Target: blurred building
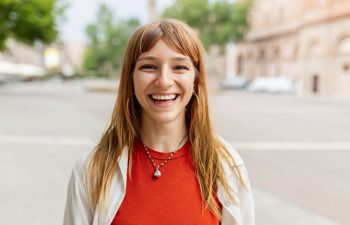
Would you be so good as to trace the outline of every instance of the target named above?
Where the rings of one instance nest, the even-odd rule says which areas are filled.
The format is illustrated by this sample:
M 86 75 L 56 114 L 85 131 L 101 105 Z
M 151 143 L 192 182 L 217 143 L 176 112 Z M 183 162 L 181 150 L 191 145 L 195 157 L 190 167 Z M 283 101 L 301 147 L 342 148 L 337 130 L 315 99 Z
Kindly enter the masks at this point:
M 326 96 L 341 96 L 350 97 L 350 0 L 255 0 L 251 14 L 251 27 L 244 42 L 238 43 L 236 47 L 234 63 L 234 71 L 237 76 L 243 76 L 250 80 L 264 76 L 270 77 L 277 76 L 286 76 L 296 85 L 298 93 L 307 94 L 311 93 Z
M 81 70 L 83 56 L 85 48 L 85 44 L 80 42 L 68 42 L 64 44 L 55 44 L 48 46 L 41 44 L 40 42 L 36 43 L 32 46 L 18 42 L 12 39 L 9 39 L 6 44 L 7 48 L 4 52 L 0 52 L 0 75 L 1 77 L 25 79 L 35 77 L 43 76 L 49 73 L 59 73 L 68 76 L 72 76 Z
M 159 16 L 157 8 L 157 1 L 155 0 L 148 0 L 148 20 L 149 22 L 154 21 L 160 18 L 159 17 Z
M 65 43 L 58 45 L 53 45 L 45 47 L 44 56 L 44 64 L 47 69 L 59 72 L 60 73 L 67 77 L 71 76 L 78 73 L 82 70 L 82 67 L 86 45 L 84 42 L 74 41 L 66 41 Z
M 36 43 L 33 47 L 25 44 L 23 44 L 12 39 L 9 39 L 6 43 L 7 50 L 2 53 L 2 60 L 14 62 L 12 63 L 25 63 L 32 64 L 36 66 L 43 66 L 42 59 L 42 54 L 43 46 L 38 43 Z
M 42 54 L 43 46 L 39 43 L 35 43 L 34 46 L 29 46 L 25 44 L 20 43 L 12 39 L 9 39 L 6 44 L 7 49 L 3 52 L 0 52 L 0 82 L 11 80 L 19 80 L 17 79 L 25 80 L 29 80 L 35 77 L 40 77 L 45 75 L 46 71 L 43 65 L 42 58 Z

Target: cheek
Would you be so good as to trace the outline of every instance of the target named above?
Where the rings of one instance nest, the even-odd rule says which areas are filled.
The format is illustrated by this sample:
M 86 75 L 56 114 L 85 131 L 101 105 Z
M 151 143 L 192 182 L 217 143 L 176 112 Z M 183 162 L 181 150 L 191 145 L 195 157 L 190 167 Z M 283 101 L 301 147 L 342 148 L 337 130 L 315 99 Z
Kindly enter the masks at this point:
M 146 100 L 145 101 L 145 97 L 142 90 L 143 89 L 137 81 L 135 82 L 134 83 L 134 96 L 136 99 L 136 100 L 141 107 L 142 109 L 144 106 L 144 104 Z
M 133 74 L 133 81 L 134 95 L 135 95 L 138 102 L 140 103 L 141 98 L 143 90 L 143 87 L 141 79 L 138 76 L 138 74 Z
M 141 91 L 143 90 L 145 85 L 145 81 L 142 78 L 141 74 L 135 73 L 133 75 L 133 79 L 134 89 L 135 93 L 139 92 L 143 92 Z
M 185 77 L 184 82 L 186 85 L 187 89 L 192 92 L 194 90 L 195 86 L 195 76 L 197 75 L 193 74 L 189 74 L 189 76 Z

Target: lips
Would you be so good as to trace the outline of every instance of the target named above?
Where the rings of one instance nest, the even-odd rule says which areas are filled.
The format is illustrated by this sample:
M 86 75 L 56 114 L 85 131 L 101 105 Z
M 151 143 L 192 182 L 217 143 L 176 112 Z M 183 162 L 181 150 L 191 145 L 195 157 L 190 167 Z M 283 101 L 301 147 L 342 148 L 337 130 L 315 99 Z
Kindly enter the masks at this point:
M 180 94 L 172 93 L 160 93 L 162 94 L 157 93 L 156 94 L 152 94 L 148 95 L 149 98 L 153 104 L 153 106 L 163 108 L 161 109 L 166 109 L 173 106 L 177 101 Z

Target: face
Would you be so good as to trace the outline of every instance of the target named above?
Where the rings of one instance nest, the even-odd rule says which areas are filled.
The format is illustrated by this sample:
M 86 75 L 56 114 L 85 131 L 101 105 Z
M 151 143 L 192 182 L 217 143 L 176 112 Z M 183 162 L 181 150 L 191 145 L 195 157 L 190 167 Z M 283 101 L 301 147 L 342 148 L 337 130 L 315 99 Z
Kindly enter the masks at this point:
M 156 123 L 163 123 L 174 122 L 185 123 L 185 108 L 191 99 L 194 87 L 195 77 L 195 68 L 190 57 L 184 55 L 171 49 L 163 40 L 159 40 L 150 50 L 141 54 L 137 60 L 133 74 L 133 77 L 135 93 L 137 99 L 142 108 L 142 119 L 143 121 L 147 120 Z

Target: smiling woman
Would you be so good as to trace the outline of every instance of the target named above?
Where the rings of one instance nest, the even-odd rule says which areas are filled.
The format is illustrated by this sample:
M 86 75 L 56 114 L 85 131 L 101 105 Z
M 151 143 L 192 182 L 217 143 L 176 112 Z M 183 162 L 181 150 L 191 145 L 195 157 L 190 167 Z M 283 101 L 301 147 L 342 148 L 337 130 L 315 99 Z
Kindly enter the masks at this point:
M 193 94 L 195 78 L 195 70 L 192 62 L 189 57 L 177 52 L 171 49 L 161 38 L 149 51 L 142 53 L 137 61 L 133 76 L 134 86 L 136 99 L 142 108 L 142 120 L 144 124 L 143 129 L 150 130 L 160 130 L 164 123 L 168 123 L 172 122 L 174 125 L 173 129 L 186 133 L 185 122 L 185 109 Z
M 209 115 L 203 47 L 199 39 L 187 25 L 177 20 L 165 20 L 145 25 L 138 29 L 130 39 L 124 59 L 118 96 L 110 124 L 100 141 L 88 158 L 79 161 L 73 170 L 68 187 L 67 201 L 64 220 L 64 225 L 101 224 L 106 225 L 115 224 L 122 225 L 131 224 L 156 225 L 167 224 L 250 225 L 255 224 L 252 194 L 247 173 L 243 161 L 235 150 L 221 138 L 214 134 Z

